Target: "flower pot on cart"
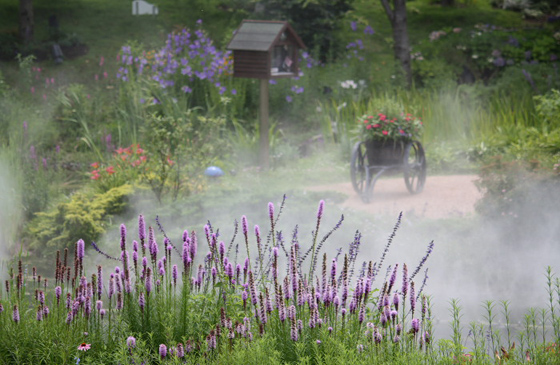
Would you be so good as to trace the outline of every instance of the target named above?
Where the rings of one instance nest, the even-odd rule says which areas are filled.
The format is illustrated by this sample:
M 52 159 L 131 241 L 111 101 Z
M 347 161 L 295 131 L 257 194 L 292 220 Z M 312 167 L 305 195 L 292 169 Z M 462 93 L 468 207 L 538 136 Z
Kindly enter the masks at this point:
M 353 186 L 364 202 L 369 203 L 372 197 L 374 184 L 383 173 L 403 171 L 406 186 L 409 192 L 413 194 L 421 192 L 424 186 L 426 175 L 426 163 L 424 151 L 422 145 L 417 141 L 402 139 L 389 139 L 383 140 L 367 139 L 367 140 L 356 143 L 353 149 L 351 163 L 351 177 Z

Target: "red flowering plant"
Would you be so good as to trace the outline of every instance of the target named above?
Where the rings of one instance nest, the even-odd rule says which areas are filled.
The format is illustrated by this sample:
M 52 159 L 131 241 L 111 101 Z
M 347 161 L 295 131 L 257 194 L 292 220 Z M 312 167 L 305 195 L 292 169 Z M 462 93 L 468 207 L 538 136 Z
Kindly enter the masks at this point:
M 142 166 L 146 165 L 147 157 L 144 150 L 138 144 L 134 144 L 126 148 L 120 148 L 116 149 L 111 160 L 106 163 L 94 162 L 89 165 L 93 169 L 89 173 L 91 179 L 96 181 L 95 186 L 103 192 L 128 183 L 134 183 L 139 177 L 143 171 Z
M 408 113 L 391 114 L 382 112 L 375 112 L 377 113 L 363 115 L 358 121 L 361 137 L 366 140 L 403 140 L 405 141 L 416 140 L 421 136 L 423 128 L 422 120 Z

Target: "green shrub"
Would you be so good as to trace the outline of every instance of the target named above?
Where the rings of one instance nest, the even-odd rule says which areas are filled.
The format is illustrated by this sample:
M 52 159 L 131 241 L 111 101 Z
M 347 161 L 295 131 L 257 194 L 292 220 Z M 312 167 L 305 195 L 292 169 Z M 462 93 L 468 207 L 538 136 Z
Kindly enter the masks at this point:
M 73 247 L 77 240 L 82 239 L 87 243 L 97 240 L 109 224 L 110 217 L 123 213 L 127 206 L 127 199 L 133 192 L 133 186 L 126 184 L 112 189 L 104 193 L 97 193 L 82 191 L 74 194 L 69 201 L 60 203 L 50 211 L 37 213 L 36 217 L 29 223 L 26 233 L 29 249 L 43 258 L 56 251 L 68 247 Z

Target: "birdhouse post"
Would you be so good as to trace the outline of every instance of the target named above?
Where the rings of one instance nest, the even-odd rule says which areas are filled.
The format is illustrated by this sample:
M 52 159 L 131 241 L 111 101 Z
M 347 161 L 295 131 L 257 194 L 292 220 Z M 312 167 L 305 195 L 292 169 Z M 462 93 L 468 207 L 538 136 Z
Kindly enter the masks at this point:
M 244 20 L 236 31 L 226 49 L 233 50 L 233 77 L 255 78 L 260 80 L 260 100 L 259 113 L 260 149 L 259 160 L 261 168 L 268 169 L 269 165 L 269 139 L 268 104 L 269 98 L 268 87 L 270 79 L 298 76 L 299 71 L 298 58 L 299 50 L 306 47 L 287 21 L 276 21 Z

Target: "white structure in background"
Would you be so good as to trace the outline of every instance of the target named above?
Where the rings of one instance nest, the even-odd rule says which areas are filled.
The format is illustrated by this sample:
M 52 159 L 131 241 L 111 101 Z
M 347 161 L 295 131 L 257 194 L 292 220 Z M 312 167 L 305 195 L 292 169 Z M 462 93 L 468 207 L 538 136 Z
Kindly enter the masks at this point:
M 157 15 L 158 13 L 158 7 L 147 2 L 143 0 L 136 0 L 132 2 L 132 15 L 145 15 L 143 14 Z

